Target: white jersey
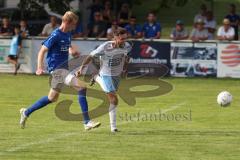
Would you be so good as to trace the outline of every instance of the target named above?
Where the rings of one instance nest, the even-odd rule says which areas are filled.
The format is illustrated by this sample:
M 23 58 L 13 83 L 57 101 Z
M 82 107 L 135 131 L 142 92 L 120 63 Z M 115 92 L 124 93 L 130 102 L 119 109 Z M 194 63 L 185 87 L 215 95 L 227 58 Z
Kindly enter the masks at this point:
M 113 43 L 115 42 L 113 41 L 107 41 L 102 44 L 96 49 L 89 54 L 92 56 L 99 56 L 100 58 L 100 69 L 99 73 L 100 75 L 109 76 L 119 76 L 123 70 L 123 66 L 127 55 L 131 50 L 131 45 L 127 42 L 126 41 L 122 48 L 114 48 Z

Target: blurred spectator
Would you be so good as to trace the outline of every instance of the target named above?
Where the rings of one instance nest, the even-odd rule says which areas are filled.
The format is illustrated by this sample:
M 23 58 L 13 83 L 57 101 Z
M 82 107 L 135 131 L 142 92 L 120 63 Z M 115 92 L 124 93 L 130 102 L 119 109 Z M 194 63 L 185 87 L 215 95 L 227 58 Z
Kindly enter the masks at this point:
M 161 36 L 161 26 L 159 22 L 156 22 L 156 16 L 154 12 L 149 12 L 147 18 L 147 22 L 144 23 L 143 28 L 143 32 L 144 38 L 148 38 L 159 39 Z
M 102 12 L 103 8 L 102 4 L 101 4 L 100 0 L 93 0 L 93 2 L 87 9 L 91 10 L 90 11 L 89 23 L 92 23 L 94 20 L 94 16 L 95 12 Z
M 10 24 L 9 18 L 7 17 L 3 17 L 2 21 L 2 25 L 0 29 L 0 36 L 12 36 L 13 34 L 13 29 L 11 25 Z
M 79 20 L 77 25 L 76 28 L 72 33 L 73 38 L 79 38 L 84 36 L 83 31 L 83 27 L 81 23 L 80 22 Z
M 120 25 L 119 27 L 117 22 L 115 19 L 112 23 L 111 28 L 108 28 L 107 33 L 107 38 L 111 40 L 114 36 L 113 33 L 114 33 L 118 30 L 121 29 Z
M 203 19 L 198 19 L 196 23 L 196 28 L 193 28 L 192 32 L 190 37 L 193 42 L 203 41 L 208 39 L 208 30 L 204 28 L 204 23 Z
M 229 19 L 230 21 L 231 26 L 233 27 L 235 32 L 234 39 L 234 40 L 238 40 L 238 30 L 240 19 L 239 15 L 236 14 L 236 8 L 235 4 L 230 4 L 229 7 L 229 13 L 225 18 Z
M 213 12 L 211 11 L 207 11 L 206 15 L 205 26 L 204 26 L 208 31 L 208 39 L 213 40 L 214 38 L 214 34 L 216 30 L 216 24 L 217 26 L 215 19 L 213 17 Z
M 102 13 L 103 15 L 103 19 L 107 24 L 108 29 L 110 26 L 111 28 L 111 23 L 113 19 L 113 12 L 111 6 L 111 2 L 110 1 L 106 1 L 104 7 L 104 9 Z
M 8 58 L 8 62 L 14 64 L 15 68 L 14 74 L 16 75 L 19 68 L 20 68 L 20 64 L 18 63 L 18 59 L 20 51 L 20 50 L 22 47 L 21 41 L 22 41 L 21 35 L 20 32 L 20 27 L 18 26 L 17 25 L 14 29 L 14 36 L 13 36 L 11 41 L 9 53 Z
M 136 23 L 137 21 L 136 17 L 135 16 L 131 16 L 129 22 L 129 23 L 126 27 L 125 25 L 125 29 L 126 29 L 128 33 L 128 37 L 131 38 L 140 38 L 142 37 L 142 33 L 141 29 L 142 30 L 140 25 Z
M 124 28 L 128 23 L 129 19 L 130 19 L 131 15 L 132 14 L 128 3 L 123 3 L 120 10 L 118 15 L 119 25 Z
M 196 27 L 197 23 L 198 20 L 201 19 L 204 21 L 206 21 L 207 6 L 204 4 L 203 3 L 200 7 L 200 11 L 196 16 L 195 14 L 194 21 L 194 27 Z
M 89 24 L 88 25 L 88 29 L 87 33 L 88 37 L 102 38 L 105 37 L 106 33 L 107 27 L 106 23 L 102 20 L 102 16 L 101 12 L 95 12 L 94 17 L 94 21 Z
M 223 26 L 221 26 L 218 30 L 217 36 L 218 40 L 234 40 L 235 32 L 233 27 L 231 27 L 231 24 L 229 19 L 225 18 L 223 21 Z
M 171 33 L 170 38 L 174 40 L 183 40 L 188 39 L 189 35 L 188 31 L 184 28 L 184 24 L 181 20 L 177 20 L 176 23 L 175 29 L 174 27 Z
M 23 19 L 19 21 L 21 22 L 19 23 L 20 27 L 20 31 L 22 38 L 25 38 L 29 36 L 29 30 L 27 25 L 27 21 Z
M 41 36 L 49 36 L 52 32 L 54 30 L 58 27 L 59 27 L 59 24 L 57 22 L 57 17 L 53 16 L 51 16 L 50 19 L 50 23 L 49 23 L 45 25 L 41 34 Z

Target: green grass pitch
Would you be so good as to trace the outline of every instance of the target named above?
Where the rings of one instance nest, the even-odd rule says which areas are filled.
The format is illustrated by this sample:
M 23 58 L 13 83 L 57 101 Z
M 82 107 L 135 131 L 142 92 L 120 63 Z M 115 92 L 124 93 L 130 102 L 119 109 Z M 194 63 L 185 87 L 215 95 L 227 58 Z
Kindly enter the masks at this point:
M 193 78 L 188 79 L 182 78 L 165 78 L 164 80 L 173 85 L 174 89 L 168 94 L 156 97 L 146 98 L 137 98 L 137 104 L 134 106 L 129 106 L 121 100 L 118 110 L 118 128 L 122 131 L 116 134 L 111 134 L 109 127 L 109 118 L 107 114 L 96 119 L 102 123 L 100 128 L 88 132 L 84 131 L 81 122 L 71 122 L 63 121 L 57 118 L 54 111 L 56 104 L 52 104 L 45 108 L 40 110 L 32 115 L 28 120 L 26 129 L 22 130 L 18 125 L 19 119 L 19 108 L 28 106 L 41 97 L 47 94 L 48 90 L 48 76 L 43 76 L 39 77 L 31 75 L 21 75 L 15 76 L 7 74 L 0 74 L 0 160 L 30 160 L 34 159 L 47 160 L 78 160 L 82 159 L 93 160 L 97 159 L 132 160 L 156 159 L 163 160 L 240 160 L 240 154 L 240 81 L 237 79 L 209 79 Z M 181 120 L 165 119 L 157 120 L 143 119 L 137 120 L 136 118 L 131 120 L 122 117 L 126 114 L 133 115 L 137 113 L 146 114 L 157 113 L 160 109 L 167 115 L 180 115 L 191 116 Z M 233 102 L 230 107 L 222 108 L 216 104 L 216 95 L 223 90 L 228 90 L 233 96 Z M 79 114 L 80 110 L 77 101 L 77 96 L 65 95 L 61 95 L 59 100 L 69 99 L 73 99 L 74 102 L 71 108 L 71 112 Z M 91 109 L 101 101 L 90 97 L 89 103 Z M 146 90 L 154 88 L 150 86 L 136 87 L 135 90 Z

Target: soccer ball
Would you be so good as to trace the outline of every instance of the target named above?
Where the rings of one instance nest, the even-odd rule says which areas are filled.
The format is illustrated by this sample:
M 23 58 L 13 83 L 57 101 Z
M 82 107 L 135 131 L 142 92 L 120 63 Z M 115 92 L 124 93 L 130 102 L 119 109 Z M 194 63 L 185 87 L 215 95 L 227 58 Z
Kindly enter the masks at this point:
M 225 91 L 223 91 L 219 93 L 217 97 L 217 102 L 220 106 L 225 107 L 226 107 L 231 104 L 233 96 L 232 98 L 232 96 L 229 92 Z

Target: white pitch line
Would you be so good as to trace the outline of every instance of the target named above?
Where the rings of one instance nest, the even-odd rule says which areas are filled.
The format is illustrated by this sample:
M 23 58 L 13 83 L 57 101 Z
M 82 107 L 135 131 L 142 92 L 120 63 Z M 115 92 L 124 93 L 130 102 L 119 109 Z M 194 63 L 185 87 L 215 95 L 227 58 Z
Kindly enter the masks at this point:
M 70 136 L 77 135 L 78 135 L 82 132 L 70 132 L 66 133 L 58 135 L 55 134 L 54 137 L 50 137 L 46 139 L 37 141 L 35 142 L 31 142 L 27 143 L 14 147 L 8 149 L 2 152 L 0 152 L 0 155 L 6 155 L 6 154 L 14 152 L 28 148 L 35 145 L 45 144 L 50 143 L 58 139 L 61 139 L 66 138 Z M 167 112 L 175 110 L 180 107 L 186 104 L 185 102 L 171 106 L 170 107 L 170 108 L 163 110 L 162 113 L 167 113 Z M 135 121 L 125 121 L 123 122 L 118 123 L 119 126 L 133 122 Z M 102 129 L 109 127 L 108 124 L 107 126 L 101 127 L 97 130 Z
M 0 152 L 0 155 L 2 155 L 6 154 L 10 152 L 13 152 L 27 148 L 31 146 L 43 144 L 49 143 L 54 141 L 58 139 L 64 138 L 74 135 L 79 134 L 79 132 L 70 132 L 68 133 L 63 134 L 56 136 L 55 134 L 55 136 L 51 138 L 51 137 L 46 139 L 34 142 L 27 143 L 14 147 L 8 149 L 4 152 Z

